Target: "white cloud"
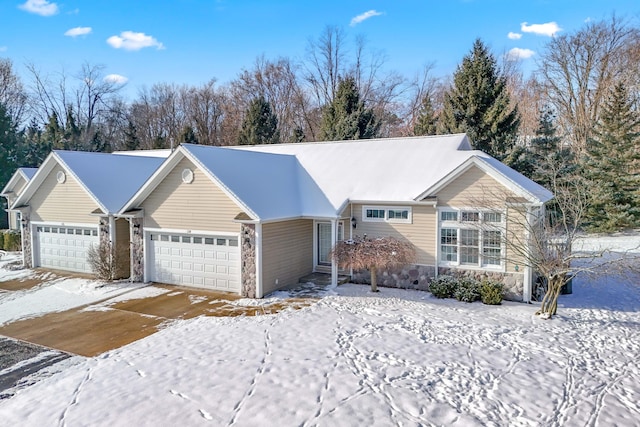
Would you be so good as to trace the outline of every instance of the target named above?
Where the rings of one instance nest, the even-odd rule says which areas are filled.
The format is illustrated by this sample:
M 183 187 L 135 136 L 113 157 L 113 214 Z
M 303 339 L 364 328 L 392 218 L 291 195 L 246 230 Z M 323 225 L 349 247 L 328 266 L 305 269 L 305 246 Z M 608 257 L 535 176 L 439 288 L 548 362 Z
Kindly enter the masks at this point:
M 383 14 L 382 12 L 379 12 L 375 10 L 370 10 L 368 11 L 363 13 L 351 19 L 350 24 L 350 26 L 354 26 L 372 17 L 379 16 Z
M 510 61 L 515 61 L 523 59 L 527 59 L 533 56 L 536 53 L 532 50 L 528 49 L 524 49 L 515 47 L 510 50 L 507 54 L 507 59 Z
M 78 36 L 90 34 L 92 32 L 92 28 L 90 27 L 76 27 L 66 31 L 64 34 L 65 36 L 76 37 Z
M 118 36 L 112 36 L 107 39 L 108 44 L 117 49 L 123 48 L 122 49 L 135 51 L 149 47 L 155 47 L 158 49 L 164 49 L 164 45 L 153 37 L 140 32 L 124 31 Z
M 514 40 L 519 40 L 522 36 L 522 34 L 513 32 L 509 32 L 508 34 L 508 38 Z
M 124 76 L 117 74 L 109 74 L 104 77 L 104 81 L 111 83 L 118 84 L 125 84 L 128 80 L 128 78 Z
M 528 25 L 526 21 L 521 24 L 521 31 L 526 33 L 530 33 L 552 37 L 558 32 L 562 30 L 556 22 L 550 22 L 542 24 L 534 24 Z
M 59 10 L 57 3 L 52 3 L 47 0 L 27 0 L 24 4 L 20 4 L 18 7 L 23 10 L 28 11 L 26 12 L 37 14 L 43 16 L 49 16 L 57 14 Z

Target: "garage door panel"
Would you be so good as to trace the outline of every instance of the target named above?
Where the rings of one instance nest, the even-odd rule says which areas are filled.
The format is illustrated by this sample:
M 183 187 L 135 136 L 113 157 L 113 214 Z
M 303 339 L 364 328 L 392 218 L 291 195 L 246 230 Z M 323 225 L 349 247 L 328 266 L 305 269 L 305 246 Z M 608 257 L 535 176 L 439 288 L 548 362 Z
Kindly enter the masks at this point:
M 56 227 L 49 225 L 37 225 L 35 231 L 34 241 L 37 242 L 37 248 L 34 248 L 35 265 L 45 267 L 81 272 L 91 273 L 91 268 L 87 260 L 87 251 L 90 247 L 99 243 L 97 227 L 93 226 L 75 227 L 71 229 L 62 227 Z
M 230 240 L 238 241 L 227 237 L 163 233 L 162 231 L 149 233 L 147 237 L 148 248 L 147 253 L 150 258 L 148 262 L 149 268 L 148 272 L 150 280 L 174 284 L 200 287 L 230 291 L 240 291 L 239 268 L 240 261 L 239 247 L 228 244 Z

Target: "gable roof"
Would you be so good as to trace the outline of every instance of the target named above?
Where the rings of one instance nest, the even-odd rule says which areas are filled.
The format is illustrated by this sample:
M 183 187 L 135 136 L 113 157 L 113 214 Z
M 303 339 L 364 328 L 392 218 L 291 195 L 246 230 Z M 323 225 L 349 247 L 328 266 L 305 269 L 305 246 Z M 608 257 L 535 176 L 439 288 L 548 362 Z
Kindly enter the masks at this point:
M 37 171 L 37 168 L 20 167 L 16 170 L 5 186 L 0 193 L 0 195 L 5 196 L 10 193 L 14 192 L 14 187 L 18 182 L 21 177 L 27 184 L 30 181 Z M 27 186 L 25 185 L 23 189 Z
M 187 157 L 203 171 L 253 219 L 262 221 L 300 217 L 315 217 L 336 218 L 348 202 L 410 203 L 419 202 L 447 183 L 462 170 L 472 164 L 482 168 L 500 183 L 533 203 L 543 203 L 553 197 L 549 191 L 484 153 L 473 149 L 465 133 L 452 135 L 347 141 L 223 147 L 182 144 L 125 206 L 124 210 L 131 209 L 144 200 L 182 157 Z
M 14 204 L 16 206 L 24 205 L 31 198 L 38 188 L 57 164 L 76 180 L 79 184 L 96 203 L 105 214 L 118 212 L 121 208 L 163 162 L 164 158 L 152 157 L 119 155 L 104 153 L 54 150 L 45 160 L 42 165 Z
M 521 194 L 533 202 L 543 203 L 554 197 L 550 192 L 521 174 L 481 151 L 473 150 L 466 134 L 328 142 L 233 147 L 233 149 L 294 155 L 337 210 L 347 201 L 388 202 L 412 202 L 421 200 L 429 195 L 429 189 L 440 183 L 446 183 L 455 171 L 473 159 L 486 170 L 490 170 L 494 178 L 508 188 Z
M 165 163 L 133 197 L 121 210 L 125 211 L 141 203 L 178 163 L 184 156 L 196 165 L 242 209 L 253 219 L 264 221 L 305 216 L 335 216 L 335 211 L 315 182 L 301 166 L 295 156 L 234 150 L 224 147 L 219 147 L 188 144 L 182 144 Z

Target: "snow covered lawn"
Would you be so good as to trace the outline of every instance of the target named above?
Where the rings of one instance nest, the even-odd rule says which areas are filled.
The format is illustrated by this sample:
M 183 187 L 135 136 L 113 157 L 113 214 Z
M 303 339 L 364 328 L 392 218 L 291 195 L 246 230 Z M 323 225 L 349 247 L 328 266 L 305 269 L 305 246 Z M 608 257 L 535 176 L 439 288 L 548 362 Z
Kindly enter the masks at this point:
M 640 277 L 628 282 L 612 276 L 600 280 L 575 279 L 572 294 L 560 297 L 559 317 L 546 321 L 533 316 L 537 306 L 507 302 L 501 306 L 460 303 L 454 300 L 436 300 L 428 293 L 381 288 L 380 294 L 370 294 L 366 286 L 344 284 L 312 306 L 271 315 L 248 317 L 204 317 L 174 322 L 162 331 L 127 346 L 92 358 L 72 357 L 32 379 L 36 384 L 20 390 L 11 398 L 0 402 L 0 418 L 5 425 L 135 426 L 178 425 L 386 426 L 391 425 L 503 425 L 516 426 L 561 425 L 640 426 Z M 0 313 L 6 302 L 0 298 Z

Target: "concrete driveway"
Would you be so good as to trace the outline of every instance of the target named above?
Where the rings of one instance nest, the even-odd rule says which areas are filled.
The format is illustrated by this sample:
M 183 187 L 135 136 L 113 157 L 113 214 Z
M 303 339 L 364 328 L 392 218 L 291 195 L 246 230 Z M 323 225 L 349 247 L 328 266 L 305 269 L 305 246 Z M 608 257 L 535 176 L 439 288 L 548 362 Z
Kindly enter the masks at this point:
M 264 305 L 252 305 L 248 306 L 232 304 L 241 297 L 233 294 L 184 287 L 154 284 L 152 286 L 165 289 L 164 294 L 111 303 L 107 300 L 75 308 L 61 312 L 50 313 L 37 317 L 18 321 L 0 326 L 0 335 L 13 338 L 69 353 L 90 357 L 123 346 L 159 331 L 165 322 L 202 316 L 230 317 L 235 316 L 250 316 L 276 313 L 286 308 L 296 309 L 312 304 L 315 300 L 311 298 L 291 298 Z M 40 284 L 37 279 L 29 279 L 28 283 L 0 282 L 0 289 L 7 291 L 23 290 Z

